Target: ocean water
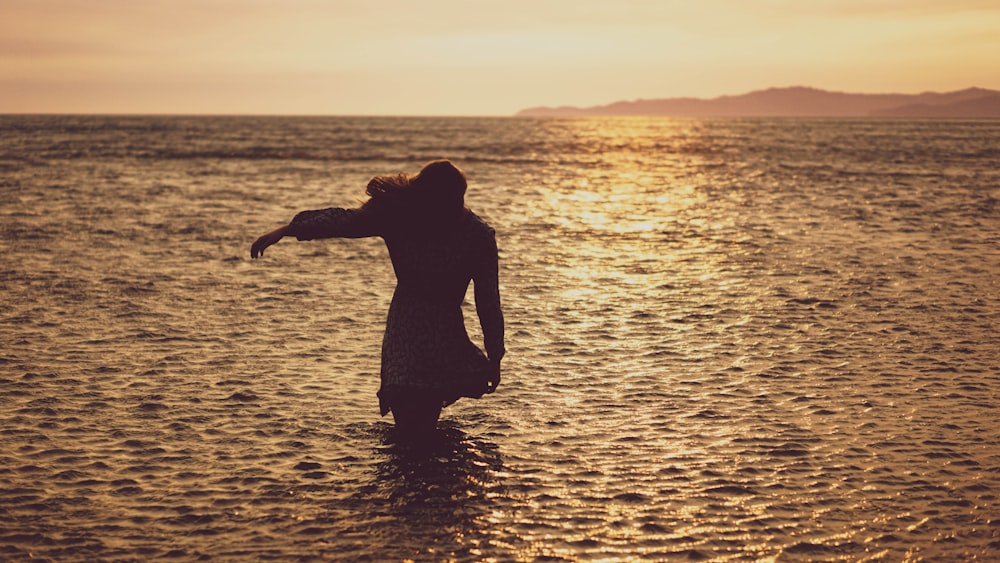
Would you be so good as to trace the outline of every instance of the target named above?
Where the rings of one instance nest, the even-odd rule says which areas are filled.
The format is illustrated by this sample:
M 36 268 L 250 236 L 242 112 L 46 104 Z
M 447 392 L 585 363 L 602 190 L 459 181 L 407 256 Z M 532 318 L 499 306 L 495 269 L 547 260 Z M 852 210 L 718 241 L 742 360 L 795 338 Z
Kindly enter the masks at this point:
M 1000 559 L 1000 121 L 156 117 L 1 116 L 0 121 L 0 343 L 0 560 L 105 561 L 151 560 L 684 561 L 947 561 Z M 283 241 L 252 262 L 249 243 L 302 209 L 355 205 L 371 175 L 410 171 L 439 156 L 452 158 L 470 177 L 469 205 L 498 229 L 508 354 L 497 393 L 446 408 L 441 431 L 427 452 L 399 444 L 376 402 L 381 331 L 394 283 L 381 240 Z M 470 334 L 480 339 L 471 298 L 465 309 Z

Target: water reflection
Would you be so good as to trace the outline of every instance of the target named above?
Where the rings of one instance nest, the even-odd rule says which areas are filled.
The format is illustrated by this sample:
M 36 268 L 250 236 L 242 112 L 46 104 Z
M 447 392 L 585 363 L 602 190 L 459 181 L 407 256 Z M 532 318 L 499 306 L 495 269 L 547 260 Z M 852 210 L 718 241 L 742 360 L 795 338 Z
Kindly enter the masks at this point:
M 379 443 L 372 453 L 375 461 L 367 478 L 350 500 L 360 512 L 356 520 L 360 532 L 366 534 L 378 556 L 390 559 L 411 558 L 476 558 L 481 548 L 493 543 L 490 518 L 506 494 L 502 478 L 505 472 L 501 455 L 496 444 L 481 438 L 468 435 L 450 421 L 443 421 L 437 433 L 424 443 L 414 444 L 398 440 L 393 428 L 387 425 L 380 427 Z
M 117 120 L 33 117 L 44 129 L 10 122 L 4 144 L 3 232 L 12 243 L 0 279 L 6 298 L 0 377 L 0 560 L 463 560 L 997 560 L 1000 433 L 996 421 L 998 294 L 997 123 L 808 121 L 447 120 L 448 135 L 426 135 L 435 128 L 425 119 L 138 119 Z M 370 173 L 457 149 L 475 171 L 474 207 L 500 226 L 511 354 L 505 385 L 486 401 L 460 403 L 447 412 L 468 435 L 446 424 L 438 446 L 420 457 L 399 447 L 372 411 L 373 373 L 392 274 L 379 241 L 291 247 L 263 265 L 239 259 L 247 234 L 310 199 L 316 206 L 354 201 Z M 250 201 L 258 218 L 243 220 Z M 350 316 L 336 305 L 352 299 Z M 191 136 L 212 142 L 191 148 Z M 352 267 L 360 261 L 387 269 Z

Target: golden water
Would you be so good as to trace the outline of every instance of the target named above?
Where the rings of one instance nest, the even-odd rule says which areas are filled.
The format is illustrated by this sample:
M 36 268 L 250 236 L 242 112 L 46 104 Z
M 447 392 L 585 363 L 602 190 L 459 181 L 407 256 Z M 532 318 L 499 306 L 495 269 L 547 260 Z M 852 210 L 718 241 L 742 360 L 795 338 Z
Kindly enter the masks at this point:
M 1000 122 L 423 119 L 391 118 L 5 118 L 0 119 L 2 232 L 0 356 L 0 560 L 463 560 L 986 560 L 1000 558 L 1000 426 L 998 420 L 1000 289 Z M 471 178 L 468 203 L 498 229 L 508 354 L 498 393 L 448 407 L 433 450 L 419 453 L 398 444 L 377 407 L 379 345 L 394 278 L 380 240 L 285 241 L 251 262 L 248 243 L 302 209 L 356 204 L 370 175 L 410 170 L 441 155 L 455 160 Z M 479 339 L 471 302 L 466 309 L 469 332 Z

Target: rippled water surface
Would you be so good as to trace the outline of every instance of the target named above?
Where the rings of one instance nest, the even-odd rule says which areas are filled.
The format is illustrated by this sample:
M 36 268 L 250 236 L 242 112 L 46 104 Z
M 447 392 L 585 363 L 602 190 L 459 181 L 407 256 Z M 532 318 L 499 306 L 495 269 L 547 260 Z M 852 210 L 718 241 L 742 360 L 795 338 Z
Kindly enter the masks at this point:
M 1000 559 L 1000 346 L 1000 121 L 578 120 L 359 118 L 0 117 L 0 291 L 0 560 L 105 560 L 526 560 L 889 561 Z M 438 156 L 452 158 L 470 176 L 469 204 L 498 229 L 508 354 L 498 393 L 450 406 L 429 452 L 398 444 L 375 399 L 382 325 L 393 287 L 392 269 L 380 240 L 285 241 L 254 262 L 247 257 L 250 241 L 303 209 L 355 205 L 371 175 L 409 171 Z M 469 332 L 479 339 L 472 303 L 466 309 Z

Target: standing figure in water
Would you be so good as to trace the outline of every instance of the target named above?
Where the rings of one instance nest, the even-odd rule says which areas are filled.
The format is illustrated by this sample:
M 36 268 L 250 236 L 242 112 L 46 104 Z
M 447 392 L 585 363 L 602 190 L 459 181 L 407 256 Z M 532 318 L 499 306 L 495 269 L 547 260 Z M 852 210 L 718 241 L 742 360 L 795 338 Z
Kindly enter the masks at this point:
M 504 326 L 498 286 L 498 253 L 494 230 L 465 206 L 466 177 L 451 161 L 441 160 L 426 164 L 417 175 L 376 176 L 367 186 L 368 199 L 357 209 L 333 208 L 300 212 L 289 223 L 256 239 L 250 250 L 252 259 L 263 255 L 265 249 L 288 235 L 301 240 L 339 237 L 352 238 L 379 236 L 385 241 L 397 280 L 386 323 L 381 356 L 381 386 L 378 393 L 381 415 L 392 412 L 397 429 L 409 437 L 423 436 L 435 429 L 442 408 L 465 396 L 477 398 L 494 391 L 500 380 L 500 362 L 504 354 Z M 484 336 L 486 355 L 471 341 L 465 328 L 461 305 L 470 281 L 474 282 L 475 303 Z

